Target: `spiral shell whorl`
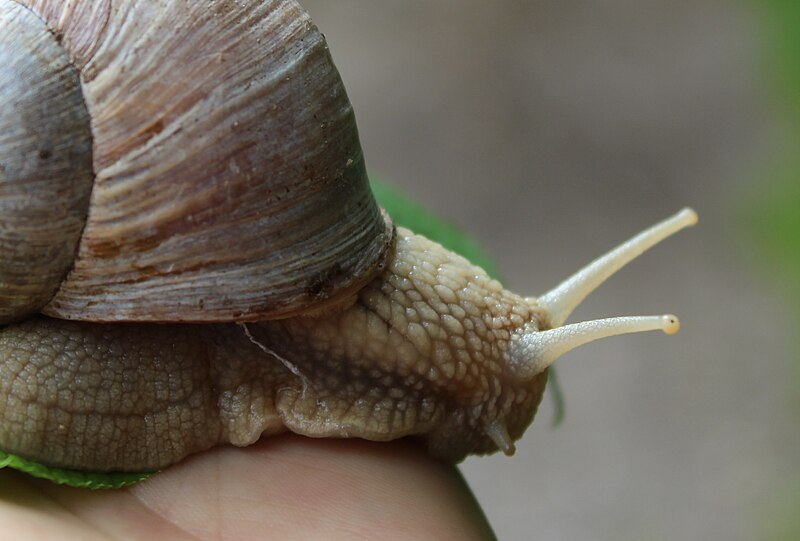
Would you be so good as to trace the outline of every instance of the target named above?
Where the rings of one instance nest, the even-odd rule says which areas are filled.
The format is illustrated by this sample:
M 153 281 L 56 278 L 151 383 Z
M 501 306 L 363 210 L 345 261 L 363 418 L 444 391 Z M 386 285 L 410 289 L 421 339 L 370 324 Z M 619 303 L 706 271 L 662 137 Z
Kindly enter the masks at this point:
M 78 74 L 53 35 L 35 14 L 17 3 L 4 1 L 0 5 L 0 118 L 0 322 L 6 322 L 26 316 L 41 309 L 53 296 L 72 265 L 88 209 L 93 177 L 91 155 L 91 136 L 88 113 L 82 97 Z
M 230 321 L 285 317 L 334 300 L 360 287 L 376 273 L 391 238 L 391 225 L 382 215 L 370 192 L 352 109 L 323 37 L 294 0 L 193 2 L 188 0 L 127 2 L 108 0 L 74 2 L 31 0 L 27 3 L 61 41 L 73 65 L 78 69 L 91 122 L 95 179 L 88 216 L 72 271 L 42 312 L 55 317 L 99 321 Z

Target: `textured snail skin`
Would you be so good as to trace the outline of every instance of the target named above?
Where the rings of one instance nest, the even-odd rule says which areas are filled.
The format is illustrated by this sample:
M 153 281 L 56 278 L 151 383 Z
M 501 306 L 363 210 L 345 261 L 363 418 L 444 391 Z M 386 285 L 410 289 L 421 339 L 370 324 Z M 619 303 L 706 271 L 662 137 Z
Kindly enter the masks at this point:
M 52 465 L 91 471 L 158 469 L 191 454 L 225 442 L 245 446 L 263 436 L 288 430 L 313 437 L 357 437 L 381 441 L 414 435 L 425 439 L 433 455 L 448 460 L 460 460 L 468 453 L 496 452 L 497 446 L 486 432 L 499 422 L 517 440 L 534 416 L 546 382 L 546 371 L 521 381 L 509 368 L 505 354 L 512 336 L 526 326 L 543 326 L 543 314 L 532 301 L 507 292 L 479 268 L 422 237 L 401 228 L 384 273 L 361 290 L 355 303 L 344 311 L 319 317 L 298 317 L 268 322 L 208 325 L 98 324 L 38 317 L 0 330 L 0 393 L 7 399 L 0 402 L 0 448 Z

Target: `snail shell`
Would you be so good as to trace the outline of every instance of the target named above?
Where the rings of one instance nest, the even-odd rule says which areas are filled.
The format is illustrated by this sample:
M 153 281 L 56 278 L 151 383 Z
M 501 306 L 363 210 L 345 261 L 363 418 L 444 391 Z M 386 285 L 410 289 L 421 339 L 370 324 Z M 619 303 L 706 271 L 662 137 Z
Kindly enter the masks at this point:
M 321 34 L 296 2 L 88 1 L 1 1 L 0 18 L 3 27 L 1 101 L 6 105 L 0 116 L 0 248 L 0 317 L 7 322 L 38 311 L 57 318 L 99 321 L 234 321 L 284 317 L 349 296 L 375 275 L 391 240 L 391 223 L 382 215 L 370 191 L 351 106 Z
M 407 436 L 422 438 L 433 455 L 449 460 L 500 450 L 509 454 L 536 413 L 553 360 L 575 347 L 604 336 L 648 330 L 677 331 L 675 316 L 624 317 L 564 325 L 572 310 L 598 285 L 641 252 L 697 220 L 687 209 L 622 244 L 540 298 L 517 296 L 461 257 L 401 227 L 395 231 L 370 194 L 352 110 L 321 35 L 295 1 L 87 0 L 0 0 L 0 221 L 0 324 L 0 353 L 0 448 L 51 465 L 93 471 L 156 469 L 219 443 L 246 445 L 265 435 L 289 430 L 311 436 L 359 437 L 382 441 Z

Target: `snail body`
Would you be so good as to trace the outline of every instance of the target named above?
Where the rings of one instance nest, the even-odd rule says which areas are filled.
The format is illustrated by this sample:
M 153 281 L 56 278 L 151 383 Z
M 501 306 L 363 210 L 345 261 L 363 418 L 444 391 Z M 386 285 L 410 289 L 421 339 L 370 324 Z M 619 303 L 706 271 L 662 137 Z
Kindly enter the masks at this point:
M 263 436 L 288 430 L 314 437 L 358 437 L 382 441 L 408 436 L 423 439 L 433 455 L 455 462 L 470 453 L 513 452 L 515 443 L 533 419 L 553 360 L 566 351 L 602 336 L 645 330 L 677 331 L 675 316 L 624 317 L 563 326 L 576 304 L 620 267 L 670 234 L 697 221 L 688 209 L 626 242 L 539 299 L 513 294 L 463 258 L 410 231 L 392 225 L 370 193 L 352 110 L 322 37 L 301 8 L 291 0 L 197 3 L 186 0 L 122 2 L 103 0 L 76 2 L 0 0 L 0 57 L 8 67 L 0 78 L 0 99 L 27 114 L 0 116 L 0 177 L 0 258 L 0 372 L 0 448 L 50 465 L 89 471 L 138 471 L 162 468 L 192 453 L 223 443 L 247 445 Z
M 542 396 L 547 373 L 519 383 L 503 371 L 501 351 L 508 349 L 512 331 L 524 321 L 538 322 L 543 315 L 521 298 L 505 291 L 478 268 L 410 231 L 398 228 L 396 248 L 384 276 L 363 287 L 355 304 L 342 311 L 320 317 L 298 317 L 266 322 L 206 325 L 101 324 L 37 318 L 7 328 L 0 336 L 0 349 L 9 360 L 0 369 L 0 392 L 10 399 L 0 407 L 0 417 L 25 408 L 22 426 L 6 422 L 0 428 L 0 443 L 6 450 L 29 455 L 32 448 L 48 450 L 36 459 L 74 469 L 144 471 L 164 467 L 188 454 L 224 443 L 247 446 L 263 436 L 287 430 L 316 437 L 357 437 L 381 441 L 407 436 L 425 437 L 432 454 L 447 460 L 461 460 L 469 452 L 490 452 L 497 446 L 484 434 L 482 423 L 501 414 L 514 440 L 522 435 Z M 415 268 L 426 248 L 437 251 L 432 259 Z M 42 394 L 59 398 L 48 403 L 39 398 Z M 440 279 L 427 275 L 439 272 Z

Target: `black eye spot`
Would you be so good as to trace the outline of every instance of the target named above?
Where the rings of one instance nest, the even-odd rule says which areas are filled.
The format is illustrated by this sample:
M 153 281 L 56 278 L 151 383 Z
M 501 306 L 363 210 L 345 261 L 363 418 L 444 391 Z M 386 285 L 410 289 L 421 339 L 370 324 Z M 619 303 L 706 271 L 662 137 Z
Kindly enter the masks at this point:
M 52 152 L 50 150 L 46 149 L 41 149 L 39 152 L 39 159 L 44 160 L 48 159 L 52 156 Z

